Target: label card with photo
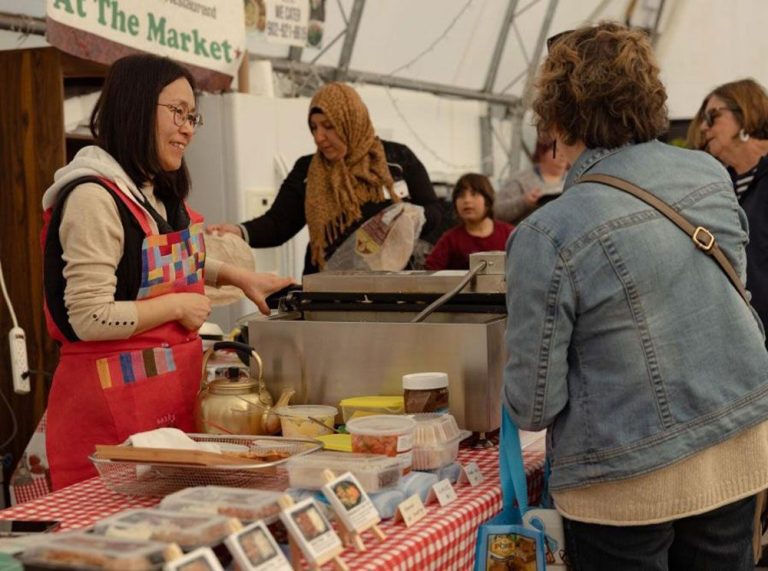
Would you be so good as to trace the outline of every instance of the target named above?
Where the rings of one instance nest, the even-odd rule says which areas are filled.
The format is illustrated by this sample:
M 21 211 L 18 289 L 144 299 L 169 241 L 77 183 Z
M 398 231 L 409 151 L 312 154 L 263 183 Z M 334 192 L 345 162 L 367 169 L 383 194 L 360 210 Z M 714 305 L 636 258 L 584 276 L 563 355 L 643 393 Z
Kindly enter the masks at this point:
M 347 530 L 351 531 L 362 532 L 377 524 L 381 521 L 380 514 L 359 482 L 350 471 L 327 483 L 322 489 L 332 508 Z
M 474 461 L 462 466 L 461 473 L 458 480 L 458 483 L 469 483 L 470 486 L 474 487 L 480 484 L 485 479 L 476 462 Z
M 431 487 L 427 500 L 427 504 L 436 499 L 442 508 L 443 507 L 451 503 L 457 499 L 457 495 L 455 490 L 447 478 L 438 482 Z
M 224 571 L 223 568 L 210 547 L 200 547 L 188 553 L 182 557 L 165 564 L 163 571 Z
M 310 565 L 320 565 L 333 558 L 343 550 L 342 542 L 312 497 L 285 508 L 280 517 L 291 537 L 298 545 Z
M 292 567 L 263 521 L 259 520 L 247 526 L 240 531 L 226 538 L 225 543 L 241 571 L 292 571 Z
M 395 515 L 395 523 L 401 520 L 405 523 L 406 527 L 410 527 L 426 515 L 426 509 L 419 495 L 418 494 L 414 494 L 398 505 Z

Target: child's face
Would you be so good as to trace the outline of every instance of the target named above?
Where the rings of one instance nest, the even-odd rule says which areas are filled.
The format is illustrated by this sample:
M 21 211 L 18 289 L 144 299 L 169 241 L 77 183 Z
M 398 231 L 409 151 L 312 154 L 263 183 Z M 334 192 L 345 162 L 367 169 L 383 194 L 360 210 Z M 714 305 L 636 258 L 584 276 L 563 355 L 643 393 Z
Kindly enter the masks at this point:
M 479 222 L 486 218 L 487 214 L 487 209 L 485 199 L 483 195 L 470 187 L 466 187 L 456 196 L 455 207 L 459 218 L 465 223 L 474 223 Z

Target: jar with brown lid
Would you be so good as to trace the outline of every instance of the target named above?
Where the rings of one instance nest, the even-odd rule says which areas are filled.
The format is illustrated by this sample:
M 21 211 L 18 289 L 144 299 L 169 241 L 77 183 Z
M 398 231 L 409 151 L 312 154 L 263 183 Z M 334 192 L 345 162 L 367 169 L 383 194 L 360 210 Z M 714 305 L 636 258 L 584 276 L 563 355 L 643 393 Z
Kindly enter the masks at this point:
M 402 377 L 404 396 L 405 412 L 409 414 L 422 413 L 449 413 L 449 399 L 448 376 L 443 372 L 408 373 Z

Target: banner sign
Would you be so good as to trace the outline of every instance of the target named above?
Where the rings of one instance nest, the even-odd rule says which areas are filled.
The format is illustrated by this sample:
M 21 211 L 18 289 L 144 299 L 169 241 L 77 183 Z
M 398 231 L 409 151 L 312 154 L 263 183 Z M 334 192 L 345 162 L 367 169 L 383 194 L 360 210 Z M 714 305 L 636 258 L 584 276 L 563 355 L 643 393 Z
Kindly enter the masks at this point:
M 236 74 L 245 49 L 245 21 L 243 3 L 238 0 L 47 0 L 47 14 L 46 36 L 49 43 L 72 55 L 105 64 L 110 64 L 117 59 L 131 53 L 146 52 L 166 56 L 188 66 L 203 89 L 216 90 L 227 88 Z
M 245 0 L 245 24 L 251 51 L 259 53 L 259 43 L 275 43 L 303 48 L 322 48 L 325 19 L 325 0 Z

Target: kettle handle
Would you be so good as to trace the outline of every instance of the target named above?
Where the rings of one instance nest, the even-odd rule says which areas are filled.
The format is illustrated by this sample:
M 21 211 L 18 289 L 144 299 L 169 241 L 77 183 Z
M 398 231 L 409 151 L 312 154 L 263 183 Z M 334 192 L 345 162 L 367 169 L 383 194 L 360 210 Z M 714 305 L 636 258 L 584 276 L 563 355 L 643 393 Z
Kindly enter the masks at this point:
M 202 365 L 201 380 L 201 388 L 206 385 L 207 373 L 207 364 L 209 359 L 213 354 L 217 350 L 231 349 L 235 351 L 240 359 L 244 364 L 249 365 L 250 358 L 254 358 L 258 366 L 258 383 L 263 386 L 263 366 L 262 359 L 256 351 L 248 345 L 244 343 L 232 341 L 218 341 L 205 352 Z

